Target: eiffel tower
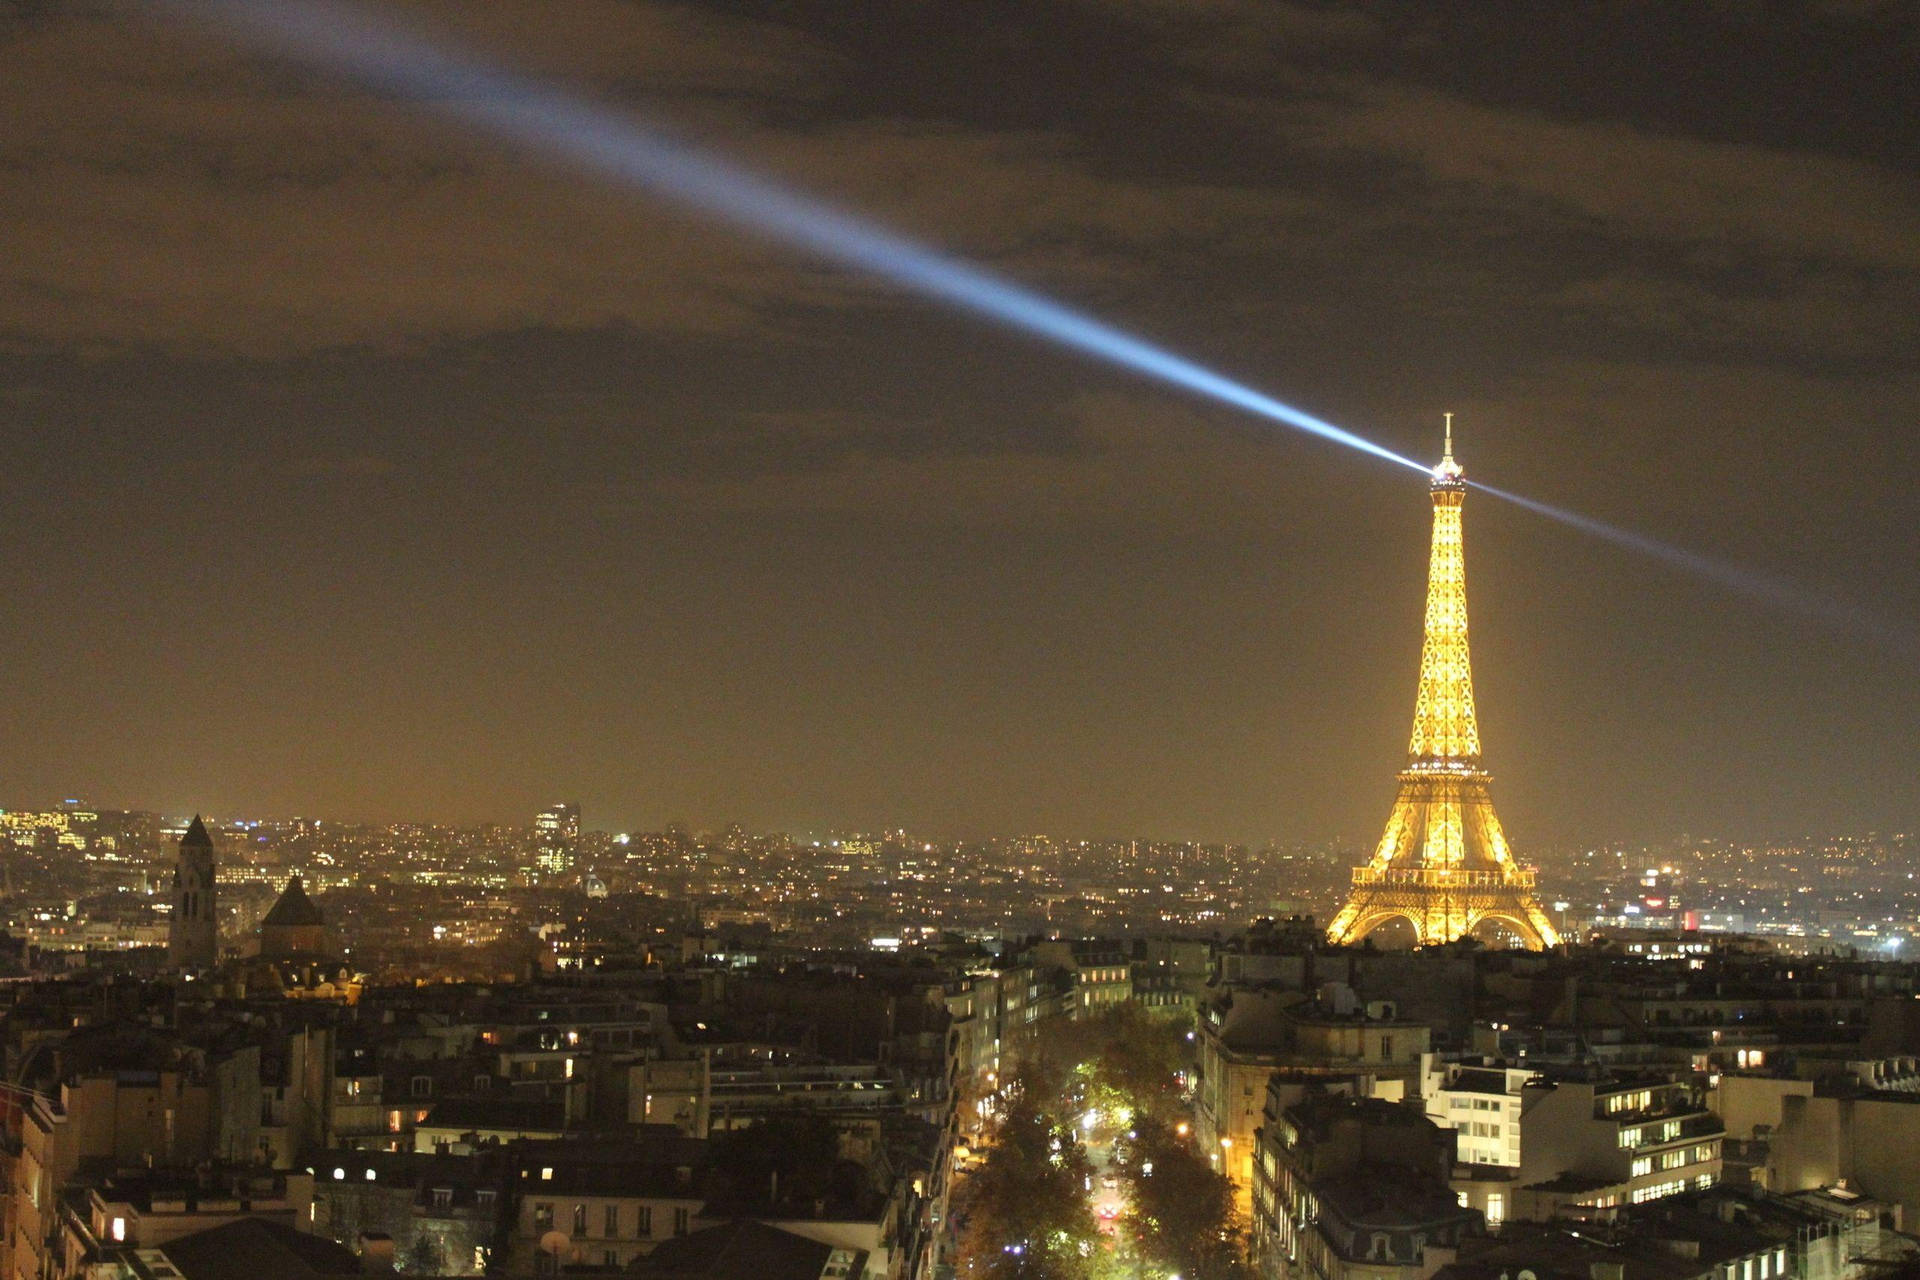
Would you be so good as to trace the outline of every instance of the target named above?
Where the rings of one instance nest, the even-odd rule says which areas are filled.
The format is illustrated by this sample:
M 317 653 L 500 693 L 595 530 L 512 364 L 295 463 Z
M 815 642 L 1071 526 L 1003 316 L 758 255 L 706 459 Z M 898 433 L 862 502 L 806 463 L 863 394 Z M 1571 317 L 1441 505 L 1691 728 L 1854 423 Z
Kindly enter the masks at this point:
M 1395 918 L 1411 923 L 1417 946 L 1452 942 L 1484 924 L 1498 925 L 1534 950 L 1559 946 L 1560 937 L 1535 898 L 1535 872 L 1515 863 L 1489 794 L 1490 776 L 1480 768 L 1480 746 L 1471 679 L 1465 587 L 1462 510 L 1467 485 L 1451 448 L 1451 417 L 1448 413 L 1444 455 L 1430 482 L 1434 516 L 1420 678 L 1407 767 L 1400 774 L 1398 795 L 1383 836 L 1369 864 L 1353 869 L 1349 898 L 1327 931 L 1332 944 L 1354 943 Z

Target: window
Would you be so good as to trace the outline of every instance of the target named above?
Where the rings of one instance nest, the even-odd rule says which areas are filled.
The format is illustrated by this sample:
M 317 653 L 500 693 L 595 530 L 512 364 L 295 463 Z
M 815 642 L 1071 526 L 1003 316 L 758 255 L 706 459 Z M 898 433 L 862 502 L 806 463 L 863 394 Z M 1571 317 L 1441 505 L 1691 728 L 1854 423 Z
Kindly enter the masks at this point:
M 613 1268 L 618 1266 L 618 1254 L 616 1250 L 608 1249 L 603 1252 L 603 1265 L 608 1268 Z
M 438 1211 L 445 1211 L 451 1208 L 452 1200 L 452 1188 L 435 1188 L 431 1191 L 433 1208 Z
M 1488 1194 L 1485 1213 L 1486 1220 L 1489 1226 L 1499 1226 L 1504 1220 L 1504 1198 L 1501 1193 L 1495 1192 Z
M 638 1207 L 636 1233 L 640 1238 L 650 1238 L 652 1234 L 652 1206 L 643 1204 Z
M 417 1098 L 432 1096 L 432 1077 L 417 1074 L 410 1079 L 410 1096 Z
M 1639 1157 L 1632 1160 L 1630 1177 L 1640 1177 L 1652 1172 L 1652 1157 Z
M 685 1236 L 689 1230 L 690 1210 L 685 1207 L 676 1207 L 673 1212 L 673 1231 L 675 1236 Z
M 491 1090 L 492 1084 L 492 1078 L 490 1074 L 480 1074 L 473 1077 L 473 1088 L 475 1092 L 486 1092 Z
M 609 1237 L 615 1237 L 619 1235 L 618 1225 L 619 1213 L 619 1205 L 610 1202 L 604 1207 L 603 1228 L 603 1234 Z
M 585 1203 L 577 1203 L 573 1206 L 572 1215 L 572 1235 L 579 1236 L 586 1234 L 587 1229 L 588 1207 Z
M 398 1110 L 388 1112 L 387 1123 L 388 1132 L 397 1133 L 402 1132 L 403 1122 L 403 1113 Z
M 554 1208 L 552 1204 L 547 1202 L 538 1202 L 533 1205 L 533 1225 L 535 1230 L 543 1232 L 552 1229 L 554 1225 Z
M 490 1211 L 494 1208 L 496 1200 L 496 1192 L 491 1189 L 481 1189 L 476 1192 L 476 1207 L 483 1211 Z

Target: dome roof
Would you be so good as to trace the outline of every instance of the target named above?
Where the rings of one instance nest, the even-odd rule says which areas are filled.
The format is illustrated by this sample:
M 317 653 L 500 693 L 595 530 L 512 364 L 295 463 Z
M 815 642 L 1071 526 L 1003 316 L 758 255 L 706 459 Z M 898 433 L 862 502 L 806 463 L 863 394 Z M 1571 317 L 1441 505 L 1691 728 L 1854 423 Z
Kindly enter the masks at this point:
M 324 918 L 320 910 L 305 894 L 300 877 L 296 875 L 291 878 L 282 894 L 263 919 L 261 927 L 284 926 L 320 926 L 324 924 Z

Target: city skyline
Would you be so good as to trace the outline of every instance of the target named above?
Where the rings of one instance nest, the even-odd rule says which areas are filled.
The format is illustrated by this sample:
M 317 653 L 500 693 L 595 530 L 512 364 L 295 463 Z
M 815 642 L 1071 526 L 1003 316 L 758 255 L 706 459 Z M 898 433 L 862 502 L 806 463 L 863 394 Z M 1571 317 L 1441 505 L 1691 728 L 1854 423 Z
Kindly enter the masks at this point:
M 17 793 L 164 809 L 515 821 L 566 795 L 615 828 L 739 821 L 758 831 L 894 824 L 933 831 L 1123 833 L 1237 842 L 1367 836 L 1387 801 L 1418 657 L 1424 507 L 1411 477 L 1057 352 L 634 197 L 362 91 L 238 51 L 214 32 L 114 7 L 8 18 L 14 172 L 2 197 L 21 252 L 0 285 L 0 489 L 14 514 L 0 566 L 0 656 L 11 712 L 0 767 Z M 1440 413 L 1453 410 L 1477 476 L 1914 629 L 1920 578 L 1911 550 L 1920 223 L 1901 60 L 1917 36 L 1894 7 L 1809 6 L 1794 22 L 1736 9 L 1628 17 L 1578 6 L 1545 23 L 1493 5 L 1397 15 L 1358 6 L 1239 5 L 1183 12 L 1142 1 L 983 17 L 904 10 L 850 24 L 831 7 L 572 5 L 562 21 L 525 6 L 385 6 L 420 29 L 687 136 L 1168 343 L 1415 458 L 1437 457 Z M 1920 817 L 1910 653 L 1602 544 L 1490 499 L 1475 506 L 1473 606 L 1502 811 L 1519 850 L 1669 834 L 1909 829 Z

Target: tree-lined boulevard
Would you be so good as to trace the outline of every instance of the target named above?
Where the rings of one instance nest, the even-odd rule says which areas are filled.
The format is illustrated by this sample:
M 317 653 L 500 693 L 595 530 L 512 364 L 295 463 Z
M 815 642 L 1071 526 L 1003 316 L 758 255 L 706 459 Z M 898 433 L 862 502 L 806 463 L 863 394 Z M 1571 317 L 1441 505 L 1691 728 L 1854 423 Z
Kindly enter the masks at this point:
M 980 1158 L 957 1181 L 954 1204 L 961 1280 L 1243 1280 L 1251 1274 L 1245 1259 L 1245 1228 L 1237 1213 L 1230 1182 L 1194 1144 L 1185 1093 L 1191 1039 L 1188 1023 L 1125 1001 L 1087 1019 L 1049 1024 L 1020 1046 L 986 1104 Z

